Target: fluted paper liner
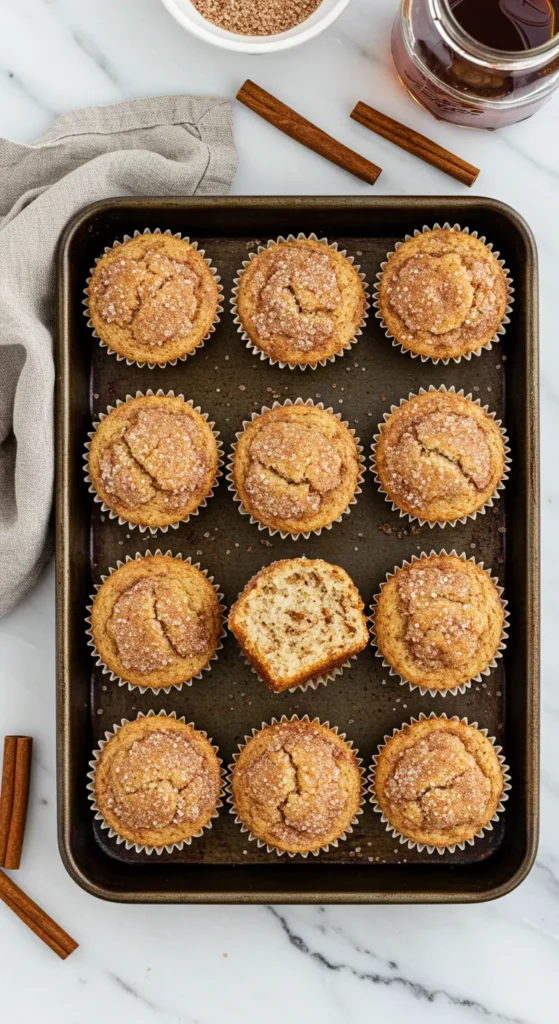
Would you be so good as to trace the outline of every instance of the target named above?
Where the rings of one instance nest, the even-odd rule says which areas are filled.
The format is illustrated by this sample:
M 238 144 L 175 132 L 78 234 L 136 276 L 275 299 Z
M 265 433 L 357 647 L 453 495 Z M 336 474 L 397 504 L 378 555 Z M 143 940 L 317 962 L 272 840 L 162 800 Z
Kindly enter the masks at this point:
M 125 526 L 131 530 L 138 528 L 142 534 L 148 529 L 152 536 L 158 532 L 165 533 L 171 528 L 176 530 L 181 523 L 187 523 L 191 517 L 199 514 L 200 510 L 206 506 L 209 500 L 213 495 L 219 479 L 222 475 L 223 457 L 224 453 L 219 431 L 215 431 L 215 422 L 209 419 L 209 414 L 202 411 L 199 406 L 195 406 L 193 400 L 186 400 L 183 394 L 175 395 L 174 391 L 165 392 L 161 388 L 154 392 L 148 388 L 145 392 L 139 391 L 133 396 L 128 394 L 124 400 L 118 398 L 114 406 L 108 405 L 106 412 L 100 413 L 98 420 L 93 421 L 93 430 L 88 432 L 89 441 L 85 443 L 84 464 L 84 477 L 95 502 L 101 505 L 102 511 L 108 514 L 110 519 L 118 519 L 119 525 Z M 174 523 L 154 527 L 130 522 L 111 509 L 97 492 L 89 473 L 89 452 L 92 440 L 101 422 L 112 412 L 120 406 L 135 398 L 150 397 L 159 397 L 178 398 L 182 399 L 187 407 L 192 409 L 204 419 L 210 428 L 216 442 L 218 458 L 215 478 L 210 490 L 206 496 L 194 510 Z
M 370 307 L 370 295 L 368 285 L 359 265 L 355 261 L 354 257 L 347 254 L 347 250 L 340 250 L 337 242 L 330 242 L 326 237 L 320 238 L 314 233 L 307 234 L 300 232 L 296 235 L 290 234 L 286 237 L 280 236 L 276 239 L 269 240 L 265 245 L 258 245 L 256 252 L 251 252 L 238 271 L 233 283 L 232 295 L 230 301 L 233 317 L 239 333 L 250 351 L 259 356 L 262 361 L 267 361 L 273 366 L 278 365 L 281 369 L 286 368 L 315 369 L 318 365 L 323 366 L 342 356 L 357 343 L 368 318 L 368 311 Z M 325 245 L 341 254 L 353 265 L 358 274 L 364 289 L 365 303 L 363 315 L 353 338 L 344 343 L 341 350 L 312 364 L 302 361 L 290 363 L 275 359 L 266 353 L 253 342 L 245 331 L 238 313 L 237 303 L 240 281 L 246 268 L 256 256 L 273 246 L 298 241 L 314 241 Z
M 438 552 L 431 550 L 430 554 L 423 552 L 419 555 L 411 555 L 411 561 L 404 559 L 400 566 L 395 566 L 393 572 L 388 572 L 380 586 L 380 590 L 373 598 L 369 620 L 372 643 L 375 648 L 375 656 L 381 659 L 382 666 L 387 669 L 390 675 L 398 679 L 401 685 L 409 687 L 411 691 L 419 689 L 421 695 L 440 696 L 464 694 L 473 682 L 482 682 L 482 676 L 488 677 L 492 670 L 497 667 L 497 660 L 502 658 L 508 638 L 509 619 L 510 614 L 507 608 L 508 602 L 503 599 L 504 588 L 499 585 L 498 578 L 491 575 L 491 570 L 485 569 L 484 562 L 477 562 L 474 555 L 469 558 L 464 554 L 460 554 L 454 549 L 449 552 L 443 549 Z M 499 596 L 504 613 L 504 620 L 499 644 L 494 656 L 483 670 L 463 683 L 452 688 L 442 689 L 424 687 L 405 678 L 392 667 L 381 652 L 378 644 L 375 626 L 376 610 L 382 588 L 397 574 L 399 570 L 433 556 L 449 556 L 457 556 L 464 561 L 469 561 L 485 572 L 495 586 Z
M 179 232 L 172 232 L 169 228 L 163 231 L 159 228 L 152 229 L 146 228 L 142 231 L 136 229 L 132 236 L 127 234 L 123 235 L 122 239 L 115 240 L 112 245 L 104 247 L 103 254 L 96 258 L 94 266 L 89 271 L 90 275 L 86 280 L 87 286 L 84 290 L 85 298 L 82 302 L 84 308 L 83 313 L 87 320 L 87 325 L 91 330 L 93 336 L 98 342 L 100 346 L 106 349 L 109 354 L 116 356 L 117 361 L 125 361 L 127 366 L 135 365 L 141 368 L 146 366 L 150 369 L 158 367 L 175 366 L 178 361 L 184 361 L 198 351 L 215 331 L 223 312 L 223 288 L 221 284 L 221 279 L 211 261 L 205 254 L 205 250 L 199 248 L 197 242 Z M 214 278 L 218 289 L 218 303 L 213 324 L 192 350 L 180 356 L 162 363 L 136 360 L 131 360 L 112 349 L 109 344 L 102 339 L 96 331 L 90 318 L 89 303 L 89 287 L 93 273 L 102 256 L 114 248 L 119 246 L 142 234 L 161 234 L 174 237 L 186 242 L 202 256 Z
M 360 443 L 360 438 L 356 436 L 356 432 L 342 416 L 331 407 L 326 408 L 322 402 L 317 403 L 310 399 L 298 398 L 294 401 L 287 399 L 283 402 L 274 401 L 271 407 L 263 406 L 260 411 L 251 413 L 251 419 L 242 421 L 242 430 L 235 434 L 237 441 L 232 446 L 232 450 L 226 467 L 227 471 L 226 479 L 234 500 L 239 506 L 238 512 L 242 515 L 249 516 L 250 523 L 257 526 L 260 531 L 266 531 L 272 537 L 279 533 L 282 540 L 290 537 L 293 541 L 302 538 L 306 540 L 313 534 L 319 537 L 323 529 L 331 529 L 334 524 L 342 521 L 344 515 L 348 515 L 357 500 L 357 496 L 362 493 L 362 486 L 365 470 L 365 461 L 363 455 L 363 447 Z M 278 530 L 267 526 L 254 517 L 250 511 L 244 508 L 242 500 L 236 489 L 234 481 L 234 461 L 239 440 L 247 428 L 262 415 L 276 409 L 300 405 L 305 405 L 314 407 L 333 415 L 346 427 L 354 439 L 358 449 L 359 469 L 356 488 L 354 495 L 340 516 L 325 526 L 312 531 L 295 533 Z
M 182 841 L 162 846 L 150 846 L 134 843 L 120 835 L 106 822 L 95 801 L 94 784 L 97 762 L 105 746 L 114 735 L 124 726 L 129 724 L 130 720 L 122 719 L 120 725 L 114 724 L 112 731 L 105 731 L 105 739 L 100 741 L 98 746 L 93 752 L 93 758 L 89 763 L 91 771 L 86 774 L 90 781 L 87 785 L 88 799 L 91 803 L 91 809 L 95 814 L 95 820 L 100 822 L 101 829 L 108 831 L 109 838 L 116 839 L 117 846 L 124 843 L 127 851 L 133 849 L 137 853 L 143 852 L 148 855 L 155 853 L 159 855 L 164 851 L 170 853 L 176 850 L 181 850 L 192 843 L 193 839 L 198 838 L 203 835 L 204 831 L 212 828 L 214 819 L 219 816 L 219 810 L 223 807 L 224 781 L 223 761 L 219 756 L 219 750 L 205 731 L 197 728 L 193 722 L 187 723 L 184 716 L 177 718 L 175 711 L 168 713 L 163 710 L 157 713 L 151 710 L 145 714 L 140 711 L 134 720 L 145 717 L 157 717 L 172 718 L 189 726 L 208 740 L 218 758 L 222 783 L 216 809 L 209 821 L 190 837 Z
M 447 526 L 454 527 L 458 523 L 465 524 L 469 518 L 474 520 L 478 514 L 485 514 L 488 508 L 493 507 L 496 500 L 500 497 L 500 493 L 504 488 L 509 476 L 511 462 L 509 440 L 501 420 L 497 419 L 495 412 L 490 412 L 488 405 L 481 406 L 481 399 L 474 399 L 471 393 L 466 395 L 463 389 L 458 390 L 453 386 L 447 388 L 444 384 L 437 387 L 430 385 L 427 389 L 420 387 L 417 394 L 410 392 L 407 398 L 401 399 L 399 405 L 391 405 L 389 412 L 384 414 L 383 421 L 377 425 L 377 431 L 373 439 L 370 469 L 381 493 L 393 511 L 399 512 L 400 518 L 406 518 L 411 522 L 418 522 L 420 526 L 427 524 L 432 528 L 438 525 L 442 528 Z M 410 401 L 424 394 L 440 392 L 458 395 L 467 399 L 484 410 L 498 427 L 504 444 L 504 467 L 503 474 L 493 493 L 489 499 L 482 507 L 459 518 L 451 520 L 425 520 L 420 517 L 404 511 L 395 503 L 384 488 L 376 470 L 376 452 L 382 430 L 392 413 Z
M 413 358 L 420 358 L 422 362 L 441 363 L 447 366 L 450 361 L 458 363 L 463 359 L 470 360 L 472 356 L 480 356 L 482 351 L 492 349 L 493 344 L 497 343 L 506 332 L 507 326 L 510 322 L 510 316 L 514 299 L 514 289 L 511 275 L 503 260 L 499 258 L 500 253 L 493 250 L 493 244 L 487 241 L 485 236 L 480 236 L 477 231 L 472 231 L 467 227 L 463 228 L 458 224 L 452 225 L 448 222 L 444 222 L 442 228 L 470 235 L 484 244 L 495 256 L 504 273 L 508 291 L 508 300 L 503 318 L 494 336 L 477 349 L 460 355 L 447 358 L 435 357 L 415 352 L 396 339 L 390 332 L 383 318 L 380 306 L 380 285 L 385 269 L 390 258 L 404 243 L 424 233 L 436 230 L 441 230 L 441 224 L 435 223 L 432 227 L 424 225 L 421 230 L 415 229 L 412 235 L 406 234 L 404 239 L 396 243 L 394 249 L 388 252 L 385 259 L 381 264 L 381 271 L 377 273 L 373 293 L 373 306 L 376 310 L 375 317 L 380 323 L 387 338 L 392 341 L 392 345 Z
M 267 853 L 274 853 L 279 857 L 287 854 L 290 858 L 299 857 L 306 859 L 310 854 L 316 857 L 322 852 L 326 852 L 331 848 L 337 848 L 341 841 L 345 841 L 362 815 L 366 798 L 366 788 L 364 784 L 365 770 L 362 765 L 362 761 L 352 741 L 348 740 L 345 733 L 340 733 L 337 726 L 330 726 L 329 722 L 322 722 L 317 718 L 312 719 L 307 715 L 301 717 L 295 714 L 290 718 L 284 715 L 279 719 L 273 717 L 269 723 L 263 722 L 260 728 L 252 728 L 252 735 L 245 735 L 244 742 L 238 744 L 238 751 L 233 754 L 233 761 L 228 765 L 225 790 L 226 794 L 226 802 L 230 804 L 229 810 L 238 825 L 249 841 L 255 842 L 259 848 L 265 848 Z M 361 778 L 361 796 L 359 808 L 345 831 L 333 841 L 316 850 L 301 852 L 285 851 L 256 837 L 243 822 L 236 812 L 232 790 L 232 777 L 235 766 L 242 751 L 249 741 L 264 729 L 275 725 L 290 722 L 305 722 L 315 724 L 329 729 L 342 739 L 346 745 L 355 755 Z
M 117 682 L 119 686 L 126 686 L 129 691 L 138 690 L 142 694 L 150 691 L 154 694 L 164 693 L 169 694 L 173 690 L 180 690 L 184 685 L 189 686 L 195 681 L 203 678 L 203 673 L 211 671 L 211 663 L 218 659 L 218 652 L 223 649 L 223 640 L 227 634 L 224 623 L 226 608 L 223 602 L 224 595 L 220 591 L 218 585 L 214 583 L 214 577 L 209 575 L 207 570 L 201 568 L 199 563 L 193 563 L 190 557 L 183 558 L 181 553 L 174 555 L 170 550 L 163 552 L 159 549 L 152 553 L 148 548 L 143 554 L 137 553 L 133 556 L 127 555 L 124 561 L 118 560 L 115 566 L 109 568 L 107 574 L 101 576 L 101 583 L 95 586 L 95 591 L 89 598 L 91 603 L 86 608 L 87 613 L 86 622 L 88 626 L 86 630 L 87 641 L 92 657 L 96 658 L 96 666 L 101 668 L 104 675 L 109 675 L 111 682 Z M 208 580 L 214 589 L 218 602 L 219 613 L 221 618 L 221 631 L 215 651 L 200 672 L 189 679 L 165 687 L 143 686 L 131 683 L 114 672 L 105 664 L 96 647 L 92 630 L 91 615 L 95 599 L 104 582 L 118 569 L 129 562 L 134 561 L 141 562 L 144 558 L 162 555 L 174 558 L 187 564 L 201 572 Z
M 370 801 L 373 805 L 375 811 L 379 813 L 387 831 L 402 845 L 406 844 L 409 850 L 417 849 L 419 853 L 425 850 L 430 854 L 436 852 L 440 854 L 449 853 L 454 853 L 456 849 L 464 851 L 466 844 L 473 846 L 477 838 L 483 838 L 485 833 L 493 831 L 493 827 L 505 809 L 504 804 L 508 799 L 511 787 L 509 769 L 501 752 L 503 748 L 496 743 L 495 737 L 488 736 L 488 728 L 479 729 L 477 721 L 470 723 L 466 717 L 454 716 L 450 717 L 445 714 L 437 715 L 433 712 L 428 715 L 420 713 L 419 718 L 413 718 L 398 728 L 394 728 L 392 734 L 384 736 L 384 742 L 378 745 L 378 753 L 373 756 L 373 763 L 370 768 L 368 789 L 370 794 Z M 376 769 L 381 752 L 389 741 L 407 726 L 425 720 L 443 720 L 461 722 L 465 725 L 470 725 L 479 730 L 492 744 L 496 753 L 503 775 L 503 788 L 497 808 L 489 823 L 476 832 L 474 837 L 455 844 L 439 847 L 418 843 L 405 836 L 391 824 L 383 812 L 376 799 L 375 779 Z

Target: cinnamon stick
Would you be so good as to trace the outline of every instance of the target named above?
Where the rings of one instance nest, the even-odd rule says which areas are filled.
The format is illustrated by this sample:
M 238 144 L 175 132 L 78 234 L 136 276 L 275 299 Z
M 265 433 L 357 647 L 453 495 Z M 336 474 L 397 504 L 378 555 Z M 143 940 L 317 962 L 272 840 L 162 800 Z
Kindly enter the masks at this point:
M 291 108 L 251 81 L 247 79 L 237 94 L 237 99 L 278 129 L 301 144 L 370 184 L 374 184 L 381 172 L 381 168 L 337 141 Z
M 351 113 L 351 118 L 413 155 L 428 163 L 470 187 L 475 183 L 480 172 L 478 168 L 452 153 L 421 134 L 378 111 L 363 102 L 358 102 Z
M 79 945 L 6 875 L 0 870 L 0 899 L 40 938 L 62 959 L 66 959 Z
M 32 738 L 27 736 L 6 736 L 4 742 L 4 749 L 2 779 L 2 786 L 0 794 L 0 865 L 10 869 L 17 869 L 20 865 L 27 813 L 31 768 Z

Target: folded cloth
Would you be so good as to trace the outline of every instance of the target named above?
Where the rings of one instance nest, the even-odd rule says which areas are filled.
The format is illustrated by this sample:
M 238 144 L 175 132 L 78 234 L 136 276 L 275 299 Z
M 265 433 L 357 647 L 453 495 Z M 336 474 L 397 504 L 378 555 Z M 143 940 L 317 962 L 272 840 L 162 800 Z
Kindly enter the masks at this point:
M 153 98 L 70 112 L 59 117 L 34 146 L 0 140 L 0 617 L 32 587 L 52 549 L 52 536 L 49 528 L 54 474 L 53 397 L 54 385 L 53 338 L 55 284 L 54 257 L 60 233 L 71 216 L 88 203 L 110 197 L 133 195 L 218 195 L 228 192 L 236 167 L 230 103 L 220 99 L 177 96 Z

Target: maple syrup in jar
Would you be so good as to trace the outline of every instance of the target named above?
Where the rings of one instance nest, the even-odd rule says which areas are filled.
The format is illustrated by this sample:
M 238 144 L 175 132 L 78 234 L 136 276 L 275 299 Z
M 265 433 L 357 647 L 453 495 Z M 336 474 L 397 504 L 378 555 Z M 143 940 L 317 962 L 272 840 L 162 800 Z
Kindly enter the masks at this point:
M 470 127 L 496 129 L 529 117 L 545 103 L 559 84 L 559 0 L 403 0 L 393 29 L 392 52 L 398 74 L 403 84 L 414 98 L 439 118 Z

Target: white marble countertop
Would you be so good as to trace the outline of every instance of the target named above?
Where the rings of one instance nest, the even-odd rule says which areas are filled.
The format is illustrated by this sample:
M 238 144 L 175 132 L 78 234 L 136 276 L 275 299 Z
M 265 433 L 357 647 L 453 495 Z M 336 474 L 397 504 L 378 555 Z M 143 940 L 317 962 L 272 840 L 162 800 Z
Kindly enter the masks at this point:
M 25 855 L 17 880 L 78 939 L 81 948 L 62 964 L 0 903 L 0 997 L 4 1024 L 97 1024 L 98 1020 L 198 1024 L 306 1021 L 327 1024 L 359 1024 L 379 1020 L 453 1023 L 479 1020 L 550 1024 L 559 1014 L 559 755 L 554 730 L 559 727 L 559 692 L 553 668 L 551 638 L 559 607 L 555 582 L 559 571 L 558 488 L 553 452 L 559 437 L 559 366 L 556 302 L 559 262 L 559 94 L 537 117 L 499 133 L 466 132 L 433 121 L 398 85 L 390 60 L 389 34 L 397 0 L 354 0 L 336 25 L 309 45 L 282 55 L 247 58 L 208 48 L 182 32 L 156 0 L 4 0 L 0 5 L 0 134 L 31 142 L 58 113 L 70 108 L 159 93 L 209 93 L 232 97 L 248 75 L 385 169 L 374 190 L 293 143 L 241 107 L 234 108 L 240 167 L 232 190 L 238 194 L 466 194 L 495 196 L 517 208 L 532 226 L 539 245 L 541 281 L 543 476 L 543 687 L 542 830 L 538 862 L 521 888 L 496 903 L 469 907 L 248 907 L 124 906 L 102 903 L 81 891 L 63 870 L 56 843 L 54 700 L 54 573 L 51 566 L 33 593 L 0 624 L 0 733 L 26 731 L 36 736 L 35 765 Z M 472 192 L 349 121 L 348 112 L 357 99 L 367 100 L 460 153 L 483 169 Z

